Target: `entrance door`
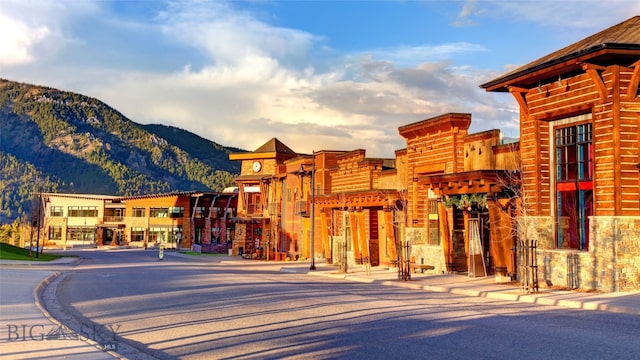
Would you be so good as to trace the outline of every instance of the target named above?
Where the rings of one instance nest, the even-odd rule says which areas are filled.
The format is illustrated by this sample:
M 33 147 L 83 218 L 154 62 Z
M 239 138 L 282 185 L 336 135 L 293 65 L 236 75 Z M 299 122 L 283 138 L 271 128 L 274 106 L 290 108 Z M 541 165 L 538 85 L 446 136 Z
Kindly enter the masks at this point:
M 453 258 L 453 271 L 459 273 L 465 273 L 469 270 L 467 266 L 468 260 L 466 251 L 465 236 L 465 230 L 464 215 L 463 211 L 454 206 L 453 208 L 453 222 L 452 246 Z
M 103 245 L 110 245 L 114 238 L 114 230 L 112 229 L 105 229 L 104 232 Z
M 374 208 L 368 210 L 369 216 L 369 246 L 370 266 L 379 266 L 379 255 L 380 251 L 379 246 L 378 218 L 378 209 Z
M 480 248 L 482 252 L 482 261 L 479 261 L 478 264 L 484 263 L 486 274 L 490 275 L 494 274 L 493 258 L 491 253 L 490 244 L 491 239 L 490 234 L 490 227 L 489 214 L 487 209 L 479 209 L 473 208 L 469 215 L 469 222 L 477 222 L 478 230 L 480 241 Z

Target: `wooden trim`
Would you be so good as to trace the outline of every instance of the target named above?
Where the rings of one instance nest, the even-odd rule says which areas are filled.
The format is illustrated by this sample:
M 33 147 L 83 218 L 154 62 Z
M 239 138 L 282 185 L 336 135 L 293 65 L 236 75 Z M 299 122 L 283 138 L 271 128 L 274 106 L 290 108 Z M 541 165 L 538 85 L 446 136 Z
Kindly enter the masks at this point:
M 597 71 L 601 71 L 605 69 L 604 67 L 592 64 L 584 63 L 582 66 L 582 68 L 589 76 L 594 83 L 602 101 L 606 100 L 608 95 L 606 87 L 600 73 Z

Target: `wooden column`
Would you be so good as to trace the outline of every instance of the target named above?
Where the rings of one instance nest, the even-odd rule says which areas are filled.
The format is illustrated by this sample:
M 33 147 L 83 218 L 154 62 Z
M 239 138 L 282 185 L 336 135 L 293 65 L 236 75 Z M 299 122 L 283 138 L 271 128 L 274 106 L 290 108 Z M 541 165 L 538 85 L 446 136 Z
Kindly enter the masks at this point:
M 358 259 L 360 254 L 360 251 L 358 238 L 357 219 L 356 214 L 353 210 L 348 212 L 350 226 L 350 230 L 352 243 L 352 248 L 354 255 L 355 258 Z

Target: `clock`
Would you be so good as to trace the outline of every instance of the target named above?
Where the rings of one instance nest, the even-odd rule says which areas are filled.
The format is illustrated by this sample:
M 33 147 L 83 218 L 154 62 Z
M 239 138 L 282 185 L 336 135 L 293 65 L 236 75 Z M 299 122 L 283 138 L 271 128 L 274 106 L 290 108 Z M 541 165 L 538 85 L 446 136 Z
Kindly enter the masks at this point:
M 254 161 L 252 165 L 252 168 L 254 172 L 259 172 L 261 170 L 262 164 L 258 161 Z

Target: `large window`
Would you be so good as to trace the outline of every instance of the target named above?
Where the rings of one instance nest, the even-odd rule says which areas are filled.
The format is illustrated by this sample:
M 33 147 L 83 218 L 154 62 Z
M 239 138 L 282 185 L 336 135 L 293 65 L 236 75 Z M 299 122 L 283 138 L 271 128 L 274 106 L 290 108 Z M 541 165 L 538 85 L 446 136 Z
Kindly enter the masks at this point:
M 146 211 L 144 207 L 134 207 L 132 210 L 132 216 L 135 217 L 145 217 L 146 215 Z
M 558 248 L 587 250 L 589 245 L 589 216 L 593 215 L 593 160 L 592 127 L 590 123 L 555 128 L 556 183 L 556 239 Z
M 62 240 L 62 227 L 60 226 L 50 226 L 49 229 L 49 240 Z
M 145 229 L 141 227 L 133 227 L 131 230 L 131 241 L 134 242 L 142 242 L 144 241 L 144 237 Z
M 174 218 L 183 217 L 184 215 L 184 207 L 180 206 L 169 207 L 170 217 Z
M 68 227 L 68 240 L 71 241 L 82 242 L 83 244 L 87 243 L 88 244 L 92 244 L 95 240 L 95 229 L 88 227 Z
M 63 207 L 61 206 L 52 206 L 50 210 L 50 216 L 53 217 L 63 217 Z
M 169 209 L 165 207 L 161 208 L 152 207 L 151 209 L 150 207 L 150 217 L 168 217 Z
M 68 216 L 71 217 L 97 217 L 98 215 L 98 211 L 97 207 L 81 206 L 70 206 L 68 209 Z

